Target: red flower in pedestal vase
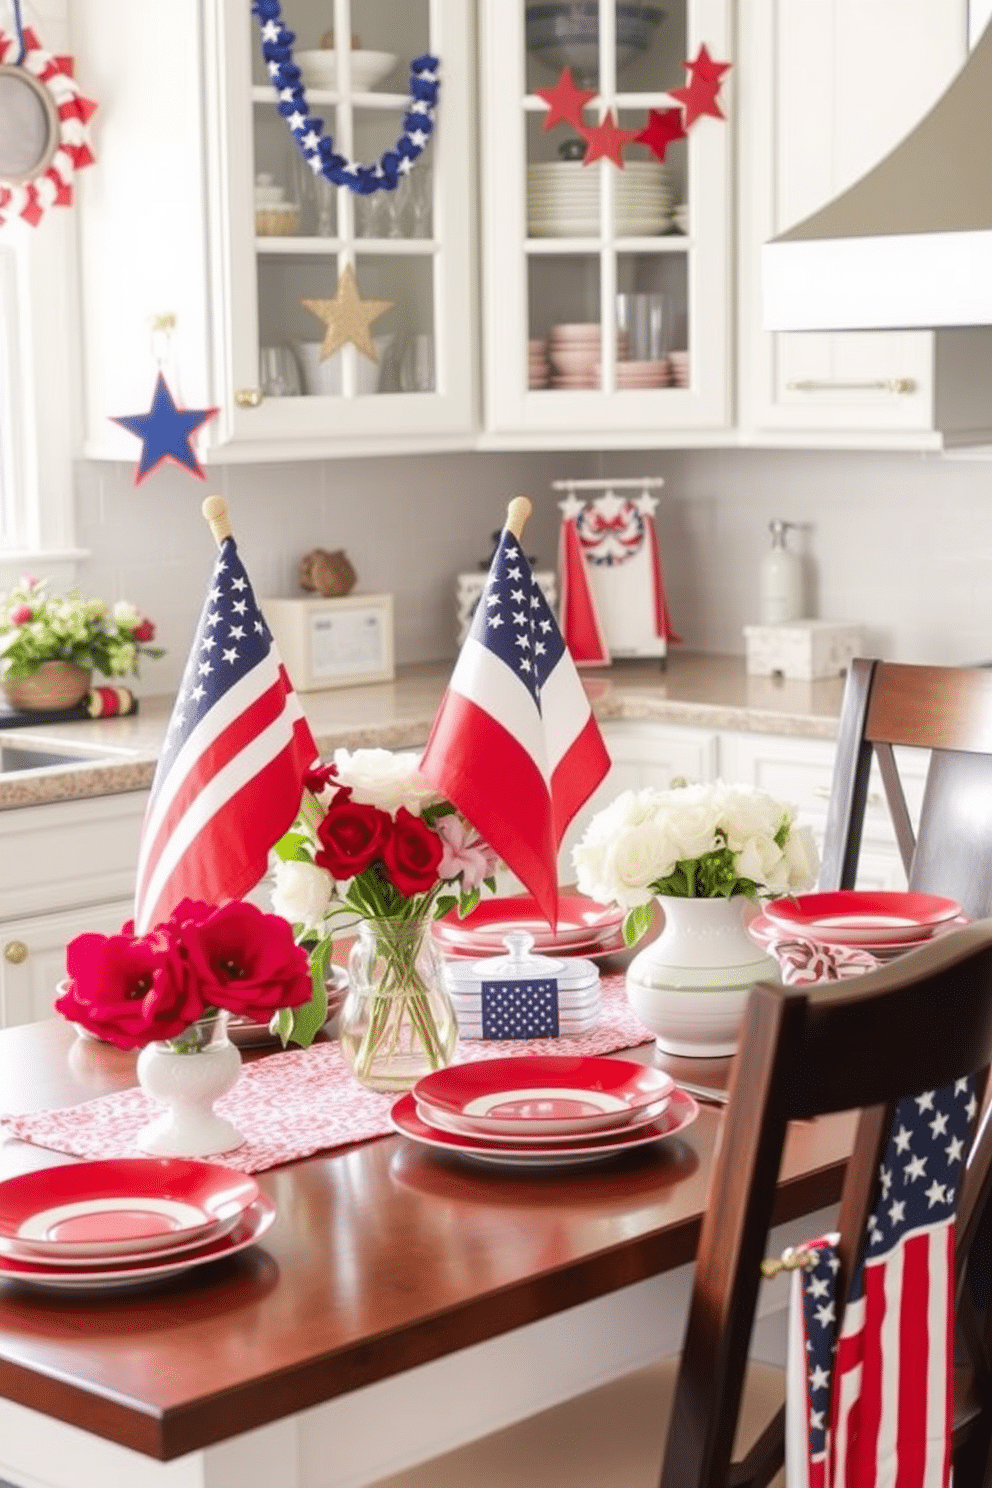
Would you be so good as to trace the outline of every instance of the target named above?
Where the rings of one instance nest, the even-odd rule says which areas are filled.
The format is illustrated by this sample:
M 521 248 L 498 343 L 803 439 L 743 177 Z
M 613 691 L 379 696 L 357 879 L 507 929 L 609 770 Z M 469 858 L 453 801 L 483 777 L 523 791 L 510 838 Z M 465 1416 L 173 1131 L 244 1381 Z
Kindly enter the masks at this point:
M 153 622 L 145 616 L 134 629 L 132 633 L 135 641 L 141 643 L 146 643 L 151 641 L 155 638 L 156 632 L 156 628 Z
M 339 791 L 320 824 L 317 835 L 320 846 L 313 861 L 339 879 L 348 879 L 360 874 L 381 856 L 392 830 L 391 816 L 374 806 L 349 800 L 350 792 Z
M 290 925 L 283 918 L 266 914 L 251 903 L 235 901 L 219 907 L 205 906 L 210 912 L 196 923 L 189 914 L 182 924 L 181 952 L 187 961 L 189 974 L 210 1006 L 226 1009 L 232 1013 L 266 1018 L 280 1006 L 300 1006 L 311 999 L 312 987 L 307 952 L 295 943 Z
M 436 884 L 444 847 L 440 837 L 424 821 L 402 806 L 397 809 L 392 833 L 381 855 L 389 877 L 399 891 L 408 896 L 426 892 Z
M 138 1048 L 154 1040 L 175 1037 L 201 1016 L 206 1008 L 198 989 L 188 980 L 185 963 L 168 953 L 168 941 L 158 934 L 135 938 L 130 921 L 116 937 L 90 933 L 75 938 L 67 947 L 66 966 L 68 977 L 66 989 L 55 1005 L 58 1011 L 100 1037 L 125 1049 Z
M 82 934 L 66 947 L 67 985 L 55 1006 L 65 1017 L 124 1049 L 139 1048 L 153 1041 L 176 1039 L 200 1019 L 220 1009 L 266 1018 L 277 1008 L 299 1006 L 311 1000 L 312 986 L 307 952 L 295 943 L 290 925 L 280 916 L 267 914 L 251 904 L 236 902 L 221 906 L 185 899 L 169 918 L 146 936 L 135 936 L 130 920 L 118 935 Z

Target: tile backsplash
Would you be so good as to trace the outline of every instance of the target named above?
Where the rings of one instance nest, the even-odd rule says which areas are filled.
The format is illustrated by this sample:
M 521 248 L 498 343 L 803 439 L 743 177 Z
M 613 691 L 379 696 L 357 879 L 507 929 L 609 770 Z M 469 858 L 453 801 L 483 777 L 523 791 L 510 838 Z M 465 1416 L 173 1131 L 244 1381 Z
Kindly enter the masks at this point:
M 155 619 L 168 657 L 144 666 L 141 692 L 172 691 L 178 682 L 212 563 L 212 539 L 199 511 L 203 496 L 217 492 L 227 497 L 239 545 L 260 598 L 296 593 L 298 559 L 311 548 L 345 549 L 358 573 L 358 589 L 394 593 L 399 663 L 455 656 L 455 575 L 486 558 L 511 496 L 526 492 L 535 505 L 524 546 L 544 567 L 557 565 L 558 511 L 551 481 L 568 476 L 663 476 L 658 525 L 672 619 L 689 651 L 744 653 L 742 626 L 758 619 L 758 570 L 773 516 L 802 525 L 788 539 L 805 563 L 811 615 L 862 625 L 867 649 L 896 659 L 952 663 L 992 657 L 992 511 L 988 463 L 927 455 L 734 450 L 603 453 L 467 453 L 211 468 L 203 485 L 167 466 L 137 489 L 132 467 L 86 462 L 77 468 L 77 541 L 90 555 L 78 572 L 85 591 L 131 599 Z

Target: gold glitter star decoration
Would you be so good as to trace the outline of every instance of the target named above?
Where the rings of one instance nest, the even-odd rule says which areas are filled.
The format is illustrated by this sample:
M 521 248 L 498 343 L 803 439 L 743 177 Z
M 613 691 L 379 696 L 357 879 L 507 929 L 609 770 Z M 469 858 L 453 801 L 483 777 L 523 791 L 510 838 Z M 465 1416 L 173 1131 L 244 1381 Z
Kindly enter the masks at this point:
M 353 268 L 348 264 L 340 276 L 335 297 L 327 299 L 302 299 L 300 304 L 322 321 L 327 326 L 320 353 L 321 362 L 330 357 L 346 343 L 351 342 L 373 362 L 378 362 L 378 352 L 369 329 L 370 324 L 394 307 L 395 301 L 361 298 Z

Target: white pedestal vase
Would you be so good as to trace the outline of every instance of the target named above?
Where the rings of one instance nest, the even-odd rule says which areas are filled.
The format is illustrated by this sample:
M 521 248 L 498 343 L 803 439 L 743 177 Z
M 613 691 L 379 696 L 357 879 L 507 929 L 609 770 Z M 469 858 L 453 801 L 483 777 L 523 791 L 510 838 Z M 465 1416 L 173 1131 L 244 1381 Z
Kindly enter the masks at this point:
M 143 1048 L 137 1059 L 137 1072 L 140 1088 L 164 1106 L 164 1111 L 139 1131 L 136 1143 L 142 1151 L 160 1156 L 206 1157 L 235 1149 L 246 1140 L 233 1124 L 213 1111 L 213 1103 L 233 1087 L 240 1073 L 241 1059 L 238 1048 L 229 1040 L 227 1030 L 228 1014 L 222 1010 L 215 1018 L 201 1020 L 178 1039 L 155 1042 Z
M 778 964 L 750 935 L 746 926 L 759 910 L 743 895 L 730 898 L 686 898 L 659 896 L 665 925 L 659 937 L 636 955 L 627 970 L 626 989 L 631 1006 L 644 1025 L 655 1034 L 658 1048 L 668 1054 L 713 1058 L 734 1054 L 750 989 L 757 980 L 779 980 Z

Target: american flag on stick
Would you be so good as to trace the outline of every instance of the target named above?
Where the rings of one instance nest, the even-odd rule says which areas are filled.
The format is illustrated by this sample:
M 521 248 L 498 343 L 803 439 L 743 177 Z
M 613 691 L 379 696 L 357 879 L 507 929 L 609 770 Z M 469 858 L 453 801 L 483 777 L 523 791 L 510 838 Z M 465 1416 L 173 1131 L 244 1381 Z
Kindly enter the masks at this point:
M 438 710 L 420 765 L 421 773 L 457 807 L 527 887 L 552 926 L 557 923 L 558 898 L 557 853 L 568 824 L 606 774 L 611 762 L 585 691 L 554 616 L 532 573 L 519 539 L 532 505 L 526 497 L 514 498 L 471 627 Z
M 167 917 L 184 897 L 219 903 L 240 898 L 257 884 L 266 871 L 269 850 L 291 826 L 302 800 L 304 774 L 319 752 L 255 597 L 236 547 L 223 498 L 214 495 L 203 502 L 203 510 L 220 548 L 158 763 L 143 824 L 135 898 L 135 928 L 141 934 Z
M 788 1372 L 786 1477 L 791 1488 L 949 1488 L 954 1377 L 955 1211 L 977 1107 L 972 1079 L 961 1079 L 952 1085 L 901 1100 L 898 1104 L 879 1177 L 879 1195 L 837 1335 L 841 1299 L 835 1294 L 839 1266 L 834 1235 L 808 1242 L 804 1248 L 817 1256 L 815 1266 L 794 1272 Z

